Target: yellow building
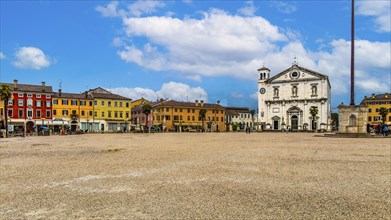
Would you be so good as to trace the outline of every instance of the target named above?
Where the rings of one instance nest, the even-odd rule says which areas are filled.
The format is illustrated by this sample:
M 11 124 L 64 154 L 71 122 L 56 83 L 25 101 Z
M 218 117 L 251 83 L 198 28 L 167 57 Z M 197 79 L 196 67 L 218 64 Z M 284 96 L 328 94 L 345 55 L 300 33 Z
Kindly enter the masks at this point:
M 90 95 L 86 94 L 64 93 L 60 91 L 54 94 L 52 99 L 53 105 L 53 122 L 50 124 L 53 128 L 53 132 L 59 132 L 61 129 L 74 131 L 79 130 L 88 131 L 99 130 L 99 124 L 95 123 L 93 115 L 94 108 L 93 103 L 93 99 Z
M 141 98 L 136 100 L 135 100 L 131 102 L 131 108 L 141 105 L 146 103 L 150 103 L 151 102 L 143 98 Z
M 377 95 L 373 94 L 369 97 L 365 96 L 361 103 L 365 105 L 367 109 L 367 120 L 370 125 L 374 125 L 379 123 L 382 122 L 382 117 L 379 113 L 379 109 L 382 107 L 387 108 L 389 113 L 385 119 L 385 123 L 391 125 L 391 95 L 387 93 L 383 94 L 381 94 Z
M 124 130 L 128 131 L 130 126 L 131 112 L 131 99 L 112 93 L 102 88 L 98 87 L 98 88 L 90 90 L 82 94 L 88 94 L 86 95 L 91 96 L 94 102 L 93 109 L 93 117 L 94 123 L 99 123 L 99 127 L 98 130 L 103 131 L 122 131 Z M 96 130 L 96 127 L 93 128 Z
M 202 119 L 199 113 L 201 109 L 206 109 L 206 114 L 204 120 L 204 127 L 203 127 L 205 131 L 225 131 L 225 124 L 224 120 L 225 116 L 225 108 L 218 104 L 214 104 L 204 103 L 203 101 L 199 102 L 196 99 L 196 102 L 180 102 L 172 100 L 162 100 L 162 101 L 150 104 L 153 108 L 152 115 L 153 125 L 158 126 L 164 130 L 181 132 L 182 131 L 202 131 Z

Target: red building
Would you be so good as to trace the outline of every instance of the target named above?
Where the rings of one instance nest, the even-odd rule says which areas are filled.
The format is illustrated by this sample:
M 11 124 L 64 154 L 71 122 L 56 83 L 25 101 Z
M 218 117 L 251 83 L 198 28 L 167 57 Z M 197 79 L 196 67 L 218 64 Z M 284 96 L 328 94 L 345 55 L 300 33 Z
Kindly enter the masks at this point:
M 13 125 L 15 130 L 24 129 L 27 133 L 34 132 L 34 128 L 44 125 L 48 125 L 51 120 L 52 122 L 52 98 L 53 92 L 51 86 L 46 86 L 44 81 L 41 85 L 18 84 L 18 80 L 14 80 L 14 84 L 8 84 L 12 90 L 12 96 L 7 105 L 8 111 L 8 117 L 9 125 Z

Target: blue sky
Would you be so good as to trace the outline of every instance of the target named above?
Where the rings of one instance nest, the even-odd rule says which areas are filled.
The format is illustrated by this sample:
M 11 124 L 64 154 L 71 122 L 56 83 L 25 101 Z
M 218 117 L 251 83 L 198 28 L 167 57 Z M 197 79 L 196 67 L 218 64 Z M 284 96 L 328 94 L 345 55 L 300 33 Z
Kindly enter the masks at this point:
M 11 82 L 14 78 L 25 84 L 39 84 L 43 80 L 57 91 L 60 81 L 64 92 L 80 92 L 99 86 L 133 99 L 143 97 L 153 100 L 159 98 L 171 98 L 181 101 L 203 99 L 213 103 L 220 99 L 225 106 L 242 106 L 257 109 L 257 67 L 268 66 L 273 76 L 290 67 L 296 55 L 299 65 L 330 76 L 332 90 L 332 110 L 342 102 L 349 103 L 350 53 L 350 1 L 203 1 L 187 0 L 180 1 L 0 1 L 0 82 Z M 391 81 L 390 16 L 390 1 L 356 1 L 356 104 L 365 96 L 375 93 L 390 92 Z

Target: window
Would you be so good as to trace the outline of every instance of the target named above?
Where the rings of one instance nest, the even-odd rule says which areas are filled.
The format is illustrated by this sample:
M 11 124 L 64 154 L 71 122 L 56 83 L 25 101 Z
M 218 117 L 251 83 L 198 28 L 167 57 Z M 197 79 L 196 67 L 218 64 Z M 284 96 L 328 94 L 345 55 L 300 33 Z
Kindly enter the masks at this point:
M 36 95 L 37 98 L 41 98 L 41 95 L 39 94 Z
M 111 116 L 111 111 L 108 111 L 108 116 L 109 118 L 113 116 Z
M 51 98 L 51 95 L 48 95 L 47 93 L 46 98 Z
M 32 106 L 33 102 L 33 100 L 32 99 L 28 99 L 27 102 L 28 106 Z
M 178 109 L 181 111 L 179 112 L 182 112 L 182 108 Z
M 370 116 L 368 116 L 368 122 L 371 122 L 372 121 L 372 117 Z
M 50 101 L 46 101 L 46 107 L 51 107 L 51 102 Z
M 174 115 L 173 119 L 174 121 L 178 121 L 179 119 L 178 115 Z
M 8 105 L 13 105 L 13 100 L 8 100 Z
M 97 113 L 98 112 L 94 111 L 94 117 L 97 117 Z
M 114 117 L 117 118 L 118 118 L 118 111 L 114 111 Z
M 192 109 L 192 113 L 195 113 L 195 109 Z
M 188 113 L 190 113 L 190 109 L 186 109 L 188 110 Z
M 381 120 L 381 116 L 374 116 L 374 121 L 380 121 Z
M 92 116 L 92 111 L 89 111 L 89 116 Z
M 224 118 L 222 116 L 221 119 L 222 123 L 224 120 Z
M 190 121 L 190 116 L 187 116 L 187 120 Z
M 68 105 L 68 100 L 62 100 L 62 105 Z
M 32 118 L 33 116 L 33 111 L 32 110 L 28 110 L 27 113 L 27 117 Z
M 56 110 L 53 110 L 53 115 L 56 115 Z
M 104 106 L 104 101 L 101 101 L 101 106 Z
M 119 112 L 120 118 L 123 118 L 123 112 L 121 112 L 123 111 Z
M 32 98 L 32 94 L 27 94 L 28 99 L 29 98 Z
M 53 101 L 53 105 L 58 105 L 58 100 L 56 99 L 54 100 Z
M 51 111 L 50 110 L 46 110 L 46 118 L 51 118 Z
M 89 106 L 92 106 L 92 101 L 89 101 Z
M 94 106 L 97 106 L 97 101 L 94 101 Z
M 170 116 L 168 115 L 165 116 L 166 120 L 170 120 Z
M 23 106 L 24 105 L 24 101 L 22 100 L 18 100 L 18 106 Z
M 180 115 L 180 119 L 182 122 L 183 118 L 182 115 Z
M 111 101 L 108 101 L 108 107 L 111 107 Z
M 372 109 L 370 108 L 368 108 L 368 113 L 371 113 L 372 111 Z
M 77 105 L 77 100 L 71 100 L 71 105 Z
M 18 93 L 18 97 L 23 97 L 23 93 Z
M 36 101 L 36 106 L 39 107 L 41 107 L 41 101 L 39 100 Z
M 127 101 L 126 103 L 126 108 L 128 108 L 129 107 L 129 103 Z
M 72 110 L 72 115 L 76 115 L 76 110 Z
M 379 112 L 379 108 L 376 108 L 376 112 Z
M 129 112 L 126 112 L 125 116 L 126 114 L 126 118 L 129 118 Z
M 175 108 L 175 112 L 177 112 L 177 110 L 179 109 Z M 174 120 L 175 120 L 175 119 L 174 118 Z
M 20 118 L 24 116 L 24 111 L 20 109 L 18 111 L 18 117 Z
M 192 121 L 195 121 L 195 116 L 192 116 Z
M 119 102 L 119 106 L 122 107 L 122 102 Z
M 68 110 L 62 110 L 62 115 L 64 116 L 68 116 Z
M 83 109 L 81 112 L 82 117 L 83 116 L 85 115 L 85 111 Z
M 356 126 L 356 116 L 355 115 L 351 115 L 349 118 L 349 126 Z
M 36 116 L 37 118 L 41 118 L 41 110 L 37 110 L 36 112 Z M 55 111 L 55 110 L 54 109 L 54 111 Z
M 118 107 L 118 102 L 114 102 L 114 107 Z
M 8 115 L 9 117 L 13 117 L 13 110 L 12 109 L 8 109 Z
M 82 106 L 86 106 L 86 101 L 80 101 L 80 105 Z

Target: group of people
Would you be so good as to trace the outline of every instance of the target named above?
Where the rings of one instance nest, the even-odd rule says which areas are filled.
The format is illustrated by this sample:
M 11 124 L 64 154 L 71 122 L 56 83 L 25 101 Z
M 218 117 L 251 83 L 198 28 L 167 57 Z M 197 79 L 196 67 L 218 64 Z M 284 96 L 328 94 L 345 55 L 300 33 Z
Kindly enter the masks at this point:
M 389 126 L 386 124 L 378 123 L 380 124 L 374 125 L 372 129 L 370 128 L 369 127 L 368 132 L 371 132 L 371 129 L 376 135 L 380 135 L 387 136 L 389 135 Z

